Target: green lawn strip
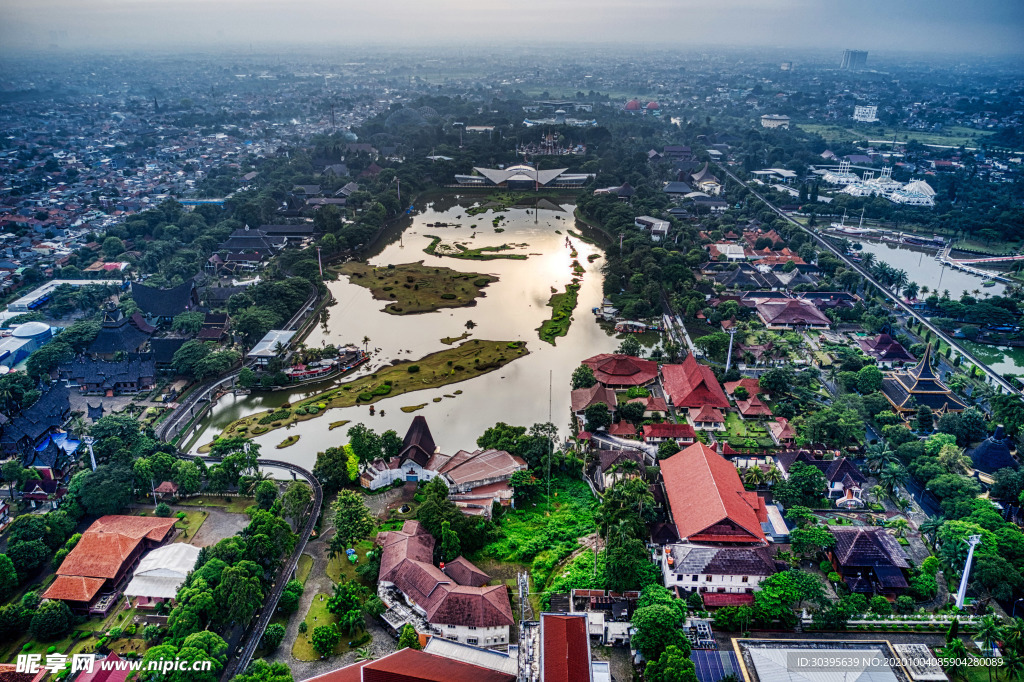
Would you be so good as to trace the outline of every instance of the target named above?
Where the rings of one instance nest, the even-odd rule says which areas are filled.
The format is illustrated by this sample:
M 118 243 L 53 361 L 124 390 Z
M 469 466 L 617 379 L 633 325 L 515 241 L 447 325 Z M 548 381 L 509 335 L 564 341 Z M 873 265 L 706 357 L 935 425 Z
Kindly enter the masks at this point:
M 233 513 L 244 514 L 246 509 L 256 503 L 253 497 L 228 497 L 200 496 L 178 502 L 183 506 L 197 506 L 218 507 L 229 513 Z
M 483 294 L 481 289 L 498 280 L 496 276 L 479 273 L 457 271 L 444 267 L 424 266 L 423 261 L 384 267 L 375 267 L 365 263 L 349 261 L 336 270 L 349 277 L 351 283 L 369 288 L 375 299 L 393 301 L 383 309 L 390 314 L 410 314 L 434 311 L 443 308 L 460 307 L 470 305 Z
M 304 620 L 307 625 L 307 633 L 299 633 L 294 641 L 291 654 L 295 659 L 303 661 L 312 661 L 319 660 L 320 656 L 312 646 L 312 634 L 316 627 L 333 624 L 338 619 L 326 609 L 330 594 L 318 594 L 314 598 Z M 334 649 L 333 656 L 342 655 L 350 650 L 349 641 L 346 635 L 342 634 L 342 639 Z
M 346 556 L 335 556 L 329 560 L 326 570 L 327 575 L 333 582 L 338 583 L 344 580 L 354 580 L 359 582 L 365 584 L 356 571 L 356 568 L 367 562 L 366 553 L 373 549 L 373 541 L 368 539 L 358 542 L 353 548 L 358 558 L 358 562 L 354 564 L 349 561 Z
M 294 404 L 292 408 L 275 408 L 249 416 L 234 422 L 225 429 L 222 435 L 248 437 L 284 427 L 293 422 L 315 418 L 324 414 L 327 408 L 371 404 L 381 399 L 419 390 L 436 388 L 470 379 L 491 372 L 528 353 L 525 344 L 520 342 L 472 340 L 413 361 L 398 361 L 370 375 L 357 378 Z M 297 409 L 318 406 L 314 414 L 296 415 Z M 257 425 L 266 430 L 260 431 L 253 429 Z M 259 424 L 271 419 L 270 424 Z
M 471 332 L 467 331 L 456 337 L 445 337 L 439 340 L 444 344 L 447 345 L 452 345 L 467 338 L 471 335 Z
M 557 293 L 552 295 L 548 303 L 553 309 L 551 318 L 544 321 L 537 330 L 541 340 L 554 345 L 557 337 L 566 336 L 572 320 L 572 314 L 578 303 L 579 284 L 568 284 L 564 293 Z
M 178 520 L 175 524 L 175 528 L 182 531 L 175 540 L 175 542 L 187 542 L 187 540 L 193 538 L 202 526 L 209 514 L 205 511 L 185 511 L 186 517 Z
M 296 572 L 296 579 L 305 584 L 311 572 L 314 561 L 310 555 L 306 554 L 302 554 L 299 559 Z
M 744 438 L 748 436 L 748 431 L 744 423 L 736 413 L 732 412 L 728 412 L 726 415 L 726 426 L 727 434 L 731 437 L 739 437 Z
M 922 144 L 929 144 L 953 146 L 977 146 L 993 133 L 964 127 L 950 126 L 942 132 L 924 132 L 907 130 L 895 131 L 897 142 L 917 141 Z M 855 128 L 844 126 L 824 124 L 797 124 L 799 128 L 806 132 L 819 135 L 827 141 L 846 142 L 873 140 L 885 140 L 891 142 L 894 132 L 893 128 L 872 126 Z
M 505 259 L 524 260 L 529 257 L 524 254 L 506 254 L 501 252 L 515 248 L 515 245 L 505 244 L 498 246 L 488 246 L 471 249 L 461 244 L 456 244 L 457 251 L 438 253 L 437 248 L 443 238 L 433 235 L 423 235 L 432 239 L 431 243 L 424 249 L 425 254 L 471 260 L 486 260 Z
M 349 420 L 341 420 L 333 422 L 329 425 L 329 430 L 334 430 L 335 428 L 339 428 L 345 425 L 351 421 Z

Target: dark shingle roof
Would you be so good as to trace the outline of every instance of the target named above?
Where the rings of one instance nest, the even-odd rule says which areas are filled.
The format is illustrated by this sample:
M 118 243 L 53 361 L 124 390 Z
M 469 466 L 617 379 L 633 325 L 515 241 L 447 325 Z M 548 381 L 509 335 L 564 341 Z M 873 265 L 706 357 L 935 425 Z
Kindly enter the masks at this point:
M 173 317 L 186 311 L 192 301 L 195 284 L 191 279 L 171 289 L 161 289 L 136 282 L 132 282 L 132 296 L 136 303 L 143 312 L 152 317 Z

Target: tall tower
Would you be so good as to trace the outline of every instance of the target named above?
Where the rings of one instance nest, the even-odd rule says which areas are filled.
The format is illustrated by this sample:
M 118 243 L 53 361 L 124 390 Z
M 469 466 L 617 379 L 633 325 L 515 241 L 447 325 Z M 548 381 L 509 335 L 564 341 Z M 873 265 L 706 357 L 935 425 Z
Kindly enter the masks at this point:
M 844 51 L 840 68 L 843 70 L 858 70 L 865 67 L 868 53 L 867 51 L 853 50 L 848 49 Z

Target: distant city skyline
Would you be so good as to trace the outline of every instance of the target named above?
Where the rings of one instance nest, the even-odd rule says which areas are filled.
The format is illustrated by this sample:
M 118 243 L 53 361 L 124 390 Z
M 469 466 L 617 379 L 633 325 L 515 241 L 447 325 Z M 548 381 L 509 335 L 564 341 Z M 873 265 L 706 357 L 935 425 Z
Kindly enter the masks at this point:
M 569 45 L 634 44 L 638 55 L 653 46 L 700 47 L 759 47 L 833 49 L 840 55 L 844 49 L 964 54 L 1021 55 L 1024 32 L 1024 4 L 1016 0 L 978 0 L 968 6 L 953 0 L 867 0 L 842 4 L 808 0 L 767 3 L 757 0 L 724 0 L 711 4 L 690 0 L 522 0 L 500 3 L 481 3 L 470 0 L 393 0 L 381 3 L 345 3 L 312 0 L 301 5 L 275 0 L 0 0 L 0 51 L 47 49 L 52 43 L 62 48 L 121 49 L 213 48 L 235 46 L 276 49 L 286 45 L 400 47 L 437 45 L 460 46 L 535 44 Z

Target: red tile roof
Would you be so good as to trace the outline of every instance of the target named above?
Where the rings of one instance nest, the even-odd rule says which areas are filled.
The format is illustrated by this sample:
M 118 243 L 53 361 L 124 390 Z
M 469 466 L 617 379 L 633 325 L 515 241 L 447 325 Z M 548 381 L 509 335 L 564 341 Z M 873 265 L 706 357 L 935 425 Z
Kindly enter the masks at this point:
M 603 403 L 612 410 L 616 409 L 617 401 L 614 391 L 598 383 L 591 387 L 572 390 L 571 395 L 571 408 L 573 412 L 581 412 L 590 406 L 599 403 Z
M 622 421 L 611 425 L 608 429 L 609 434 L 618 436 L 627 437 L 637 436 L 637 432 L 634 426 L 628 422 Z
M 709 405 L 705 405 L 700 408 L 691 408 L 690 413 L 690 419 L 696 423 L 705 423 L 709 422 L 716 423 L 724 423 L 724 415 L 719 409 Z
M 542 614 L 541 628 L 542 634 L 542 676 L 545 682 L 582 682 L 590 679 L 590 658 L 587 619 L 585 615 Z
M 733 464 L 702 443 L 698 442 L 660 462 L 666 492 L 669 502 L 673 521 L 677 527 L 680 538 L 696 542 L 767 543 L 760 524 L 767 517 L 763 501 L 756 493 L 747 493 Z
M 767 326 L 777 326 L 812 325 L 827 326 L 831 325 L 831 320 L 820 311 L 814 304 L 804 300 L 797 299 L 765 301 L 756 305 L 757 312 L 763 323 Z
M 772 416 L 771 409 L 755 395 L 746 400 L 739 400 L 735 402 L 738 410 L 743 417 L 758 416 Z
M 515 682 L 515 676 L 410 648 L 406 648 L 374 661 L 365 661 L 309 679 L 305 682 Z
M 738 387 L 742 387 L 746 389 L 749 395 L 753 396 L 761 393 L 763 389 L 759 386 L 759 378 L 744 377 L 740 380 L 731 382 L 725 382 L 724 387 L 727 394 L 732 395 Z
M 656 362 L 619 354 L 600 354 L 582 361 L 592 369 L 598 381 L 607 386 L 642 386 L 654 380 L 658 374 L 658 366 Z
M 726 606 L 735 606 L 752 605 L 754 602 L 754 595 L 745 593 L 715 593 L 709 592 L 702 595 L 705 606 L 710 608 L 714 608 Z
M 105 578 L 94 578 L 79 576 L 57 576 L 53 583 L 49 586 L 42 596 L 42 598 L 89 603 L 96 596 L 106 583 Z
M 177 520 L 173 518 L 126 516 L 104 516 L 92 524 L 63 562 L 57 572 L 60 576 L 79 576 L 103 578 L 114 578 L 138 546 L 146 539 L 157 542 L 163 540 L 173 527 Z
M 648 424 L 643 426 L 643 436 L 645 440 L 649 438 L 693 439 L 697 436 L 693 427 L 688 424 L 667 423 L 662 423 Z
M 108 669 L 104 669 L 98 662 L 93 667 L 92 673 L 84 672 L 76 678 L 76 682 L 125 682 L 134 671 L 126 667 L 124 670 Z M 104 661 L 112 663 L 124 660 L 113 652 L 108 655 Z
M 665 365 L 661 368 L 665 390 L 676 408 L 702 407 L 708 405 L 724 409 L 729 407 L 729 401 L 710 368 L 699 363 L 691 353 L 680 365 Z

